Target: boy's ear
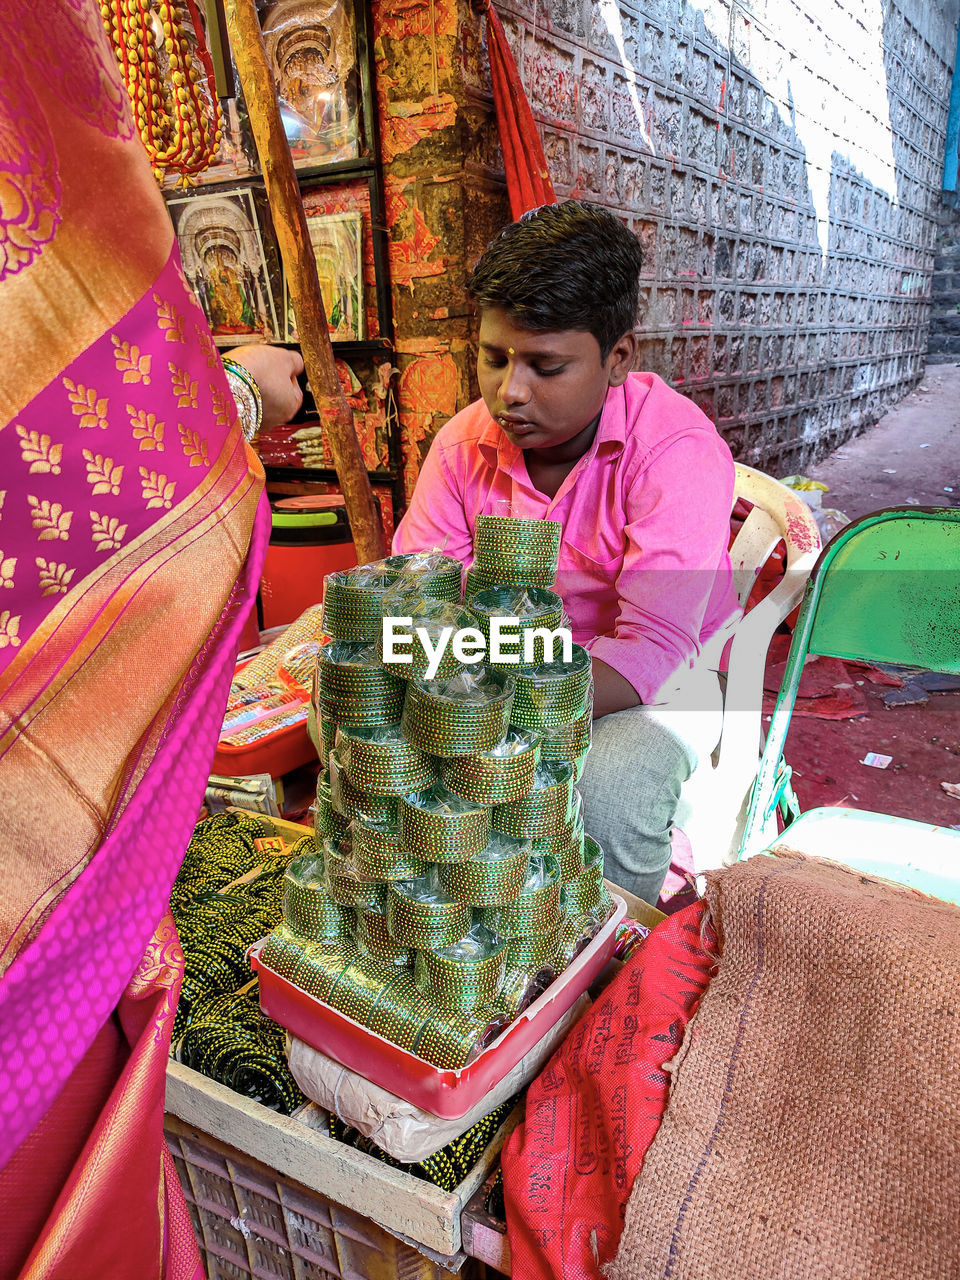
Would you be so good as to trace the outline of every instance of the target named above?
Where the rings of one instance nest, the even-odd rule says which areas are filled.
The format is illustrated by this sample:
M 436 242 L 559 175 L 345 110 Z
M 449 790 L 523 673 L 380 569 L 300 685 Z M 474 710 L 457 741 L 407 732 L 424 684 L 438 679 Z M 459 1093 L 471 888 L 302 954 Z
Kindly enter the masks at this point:
M 608 357 L 608 381 L 610 386 L 620 386 L 625 382 L 628 375 L 635 368 L 638 351 L 637 335 L 632 331 L 627 331 L 615 344 Z

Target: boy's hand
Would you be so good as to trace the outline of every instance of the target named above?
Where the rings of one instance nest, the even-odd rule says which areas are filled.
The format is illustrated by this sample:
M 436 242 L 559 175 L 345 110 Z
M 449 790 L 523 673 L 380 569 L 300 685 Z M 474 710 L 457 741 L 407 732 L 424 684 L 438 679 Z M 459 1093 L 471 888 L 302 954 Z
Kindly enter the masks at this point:
M 594 657 L 592 661 L 594 688 L 593 719 L 597 719 L 605 715 L 640 705 L 641 699 L 629 681 L 617 671 L 601 660 Z

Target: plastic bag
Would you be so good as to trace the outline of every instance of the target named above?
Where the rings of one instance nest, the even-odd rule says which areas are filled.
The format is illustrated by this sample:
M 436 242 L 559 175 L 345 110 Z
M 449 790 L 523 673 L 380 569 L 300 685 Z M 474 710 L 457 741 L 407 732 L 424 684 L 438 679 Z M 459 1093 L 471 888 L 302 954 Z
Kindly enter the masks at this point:
M 464 1133 L 486 1115 L 522 1089 L 539 1073 L 549 1057 L 590 1004 L 589 996 L 584 993 L 527 1054 L 465 1116 L 452 1120 L 440 1119 L 370 1082 L 292 1036 L 288 1036 L 288 1060 L 292 1074 L 305 1095 L 371 1139 L 388 1154 L 407 1163 L 422 1160 Z

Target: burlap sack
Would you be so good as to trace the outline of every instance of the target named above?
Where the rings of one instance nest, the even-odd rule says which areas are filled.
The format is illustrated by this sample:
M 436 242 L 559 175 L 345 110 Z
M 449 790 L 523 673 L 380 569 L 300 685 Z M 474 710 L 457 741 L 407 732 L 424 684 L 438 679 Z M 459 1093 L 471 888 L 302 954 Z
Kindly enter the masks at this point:
M 760 856 L 708 877 L 708 900 L 721 941 L 721 961 L 675 1062 L 676 1080 L 666 1114 L 631 1194 L 618 1254 L 607 1272 L 611 1280 L 827 1280 L 945 1280 L 960 1277 L 960 909 L 833 865 L 790 856 Z

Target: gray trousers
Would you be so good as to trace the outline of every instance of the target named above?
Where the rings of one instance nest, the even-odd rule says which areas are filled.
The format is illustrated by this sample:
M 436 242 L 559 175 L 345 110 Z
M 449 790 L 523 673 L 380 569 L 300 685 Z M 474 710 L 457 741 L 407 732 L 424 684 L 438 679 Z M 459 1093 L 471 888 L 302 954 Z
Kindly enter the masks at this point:
M 709 754 L 718 741 L 722 717 L 719 684 L 712 673 L 697 682 L 696 690 L 662 706 L 638 706 L 594 720 L 592 744 L 578 788 L 582 796 L 584 828 L 604 850 L 604 873 L 607 879 L 654 905 L 671 862 L 671 834 L 683 784 L 689 779 L 702 754 Z

